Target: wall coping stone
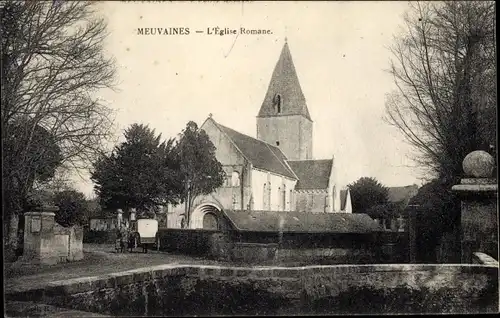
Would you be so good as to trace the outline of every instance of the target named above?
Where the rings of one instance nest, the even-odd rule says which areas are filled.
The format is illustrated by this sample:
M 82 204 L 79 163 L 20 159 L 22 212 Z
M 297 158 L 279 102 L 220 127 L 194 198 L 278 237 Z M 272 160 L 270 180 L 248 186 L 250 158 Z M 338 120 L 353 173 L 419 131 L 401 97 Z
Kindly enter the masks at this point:
M 497 180 L 493 178 L 464 178 L 462 179 L 461 180 L 461 184 L 476 184 L 474 185 L 481 184 L 497 184 Z
M 480 264 L 485 265 L 499 267 L 499 263 L 497 260 L 490 256 L 484 253 L 480 252 L 477 252 L 473 253 L 473 255 L 480 263 Z
M 341 265 L 322 265 L 291 267 L 270 266 L 264 267 L 237 267 L 210 265 L 185 265 L 181 264 L 161 265 L 96 276 L 75 278 L 47 283 L 44 288 L 35 287 L 24 290 L 17 289 L 12 291 L 6 291 L 7 296 L 27 292 L 48 295 L 61 290 L 71 294 L 86 292 L 92 289 L 92 286 L 100 286 L 105 283 L 115 286 L 157 278 L 157 273 L 162 272 L 162 276 L 190 276 L 194 275 L 205 276 L 227 277 L 228 271 L 232 272 L 231 277 L 243 277 L 252 279 L 259 278 L 295 278 L 299 276 L 339 274 L 353 272 L 360 273 L 383 272 L 424 272 L 429 271 L 434 273 L 439 272 L 472 273 L 485 273 L 498 272 L 498 261 L 495 265 L 491 263 L 479 264 L 369 264 L 355 265 L 351 264 Z
M 497 192 L 498 190 L 498 185 L 496 184 L 457 184 L 459 185 L 454 185 L 452 188 L 453 191 L 462 192 Z
M 41 205 L 43 206 L 38 206 L 33 208 L 33 212 L 57 212 L 59 211 L 59 207 L 54 205 L 55 206 L 49 205 Z
M 38 211 L 32 211 L 28 212 L 25 212 L 24 215 L 27 216 L 55 216 L 55 214 L 54 212 Z

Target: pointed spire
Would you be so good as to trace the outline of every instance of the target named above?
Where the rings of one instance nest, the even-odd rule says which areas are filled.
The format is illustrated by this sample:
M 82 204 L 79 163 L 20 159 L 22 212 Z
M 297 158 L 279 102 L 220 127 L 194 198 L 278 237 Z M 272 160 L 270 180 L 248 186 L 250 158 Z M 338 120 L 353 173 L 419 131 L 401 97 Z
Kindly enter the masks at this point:
M 257 117 L 281 116 L 294 115 L 301 115 L 311 120 L 304 96 L 299 81 L 292 58 L 289 48 L 287 37 L 286 39 L 279 58 L 274 70 L 262 105 Z

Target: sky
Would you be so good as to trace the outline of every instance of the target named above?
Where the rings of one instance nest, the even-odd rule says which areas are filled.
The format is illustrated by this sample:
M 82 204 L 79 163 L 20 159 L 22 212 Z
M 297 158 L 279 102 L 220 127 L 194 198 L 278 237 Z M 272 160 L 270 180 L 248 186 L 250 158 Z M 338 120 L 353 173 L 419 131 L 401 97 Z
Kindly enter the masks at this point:
M 411 150 L 398 131 L 383 120 L 385 109 L 385 95 L 395 88 L 392 77 L 387 71 L 391 55 L 388 49 L 403 23 L 402 16 L 408 6 L 407 2 L 344 1 L 334 2 L 167 2 L 106 2 L 98 3 L 98 13 L 107 20 L 109 33 L 105 45 L 105 54 L 115 57 L 118 69 L 116 90 L 101 91 L 98 95 L 116 111 L 116 132 L 119 137 L 127 127 L 135 122 L 147 124 L 166 139 L 178 135 L 190 119 L 201 125 L 210 113 L 217 122 L 251 136 L 256 137 L 256 117 L 264 98 L 271 75 L 286 38 L 314 125 L 313 132 L 313 158 L 320 159 L 335 157 L 339 183 L 344 186 L 362 177 L 374 177 L 387 186 L 420 185 L 420 173 L 409 158 Z M 232 34 L 222 36 L 207 34 L 207 28 L 236 29 L 269 29 L 271 34 L 256 35 Z M 175 28 L 190 28 L 190 35 L 140 35 L 137 28 Z M 75 186 L 89 196 L 93 196 L 93 186 L 86 175 L 75 177 Z

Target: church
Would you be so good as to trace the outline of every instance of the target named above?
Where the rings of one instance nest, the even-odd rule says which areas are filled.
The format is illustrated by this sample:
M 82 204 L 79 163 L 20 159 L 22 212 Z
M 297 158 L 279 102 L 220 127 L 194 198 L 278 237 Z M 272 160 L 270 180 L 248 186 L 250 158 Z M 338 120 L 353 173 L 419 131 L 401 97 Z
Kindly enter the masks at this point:
M 336 175 L 335 158 L 313 159 L 313 124 L 295 68 L 287 41 L 286 40 L 271 77 L 267 92 L 257 116 L 256 138 L 246 135 L 219 123 L 210 115 L 200 127 L 205 131 L 216 148 L 216 157 L 222 165 L 227 177 L 224 184 L 212 194 L 196 198 L 191 213 L 189 228 L 210 228 L 215 221 L 209 219 L 213 211 L 276 211 L 286 211 L 302 213 L 352 213 L 350 193 L 347 189 L 341 189 L 337 183 Z M 184 211 L 184 206 L 180 205 L 168 210 L 168 227 L 181 228 L 181 216 Z

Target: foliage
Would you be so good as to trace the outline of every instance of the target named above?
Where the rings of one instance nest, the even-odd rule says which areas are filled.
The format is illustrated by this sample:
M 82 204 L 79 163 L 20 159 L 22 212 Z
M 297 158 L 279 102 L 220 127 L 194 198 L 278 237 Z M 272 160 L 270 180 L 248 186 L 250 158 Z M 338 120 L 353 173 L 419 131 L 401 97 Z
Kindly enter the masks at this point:
M 68 190 L 60 192 L 54 194 L 53 201 L 56 206 L 59 207 L 59 211 L 56 212 L 55 219 L 56 222 L 63 226 L 83 225 L 89 212 L 89 207 L 88 202 L 84 194 L 80 192 L 73 190 Z
M 36 179 L 50 177 L 54 167 L 58 165 L 84 167 L 104 148 L 104 142 L 111 132 L 111 112 L 94 93 L 97 89 L 112 87 L 115 70 L 114 61 L 103 55 L 103 42 L 106 35 L 106 25 L 103 19 L 95 16 L 94 4 L 90 2 L 70 1 L 18 1 L 8 0 L 1 3 L 2 36 L 1 63 L 1 126 L 2 144 L 10 150 L 2 152 L 3 167 L 2 172 L 3 187 L 8 190 L 4 195 L 4 217 L 9 220 L 7 250 L 15 250 L 17 244 L 18 216 L 23 212 L 23 206 Z M 41 147 L 40 140 L 46 145 L 56 144 L 60 155 L 47 156 L 47 150 L 54 150 L 53 146 Z
M 155 131 L 147 126 L 137 124 L 133 124 L 125 132 L 125 141 L 117 146 L 110 155 L 103 155 L 94 165 L 91 177 L 95 184 L 95 190 L 99 197 L 101 205 L 108 209 L 122 209 L 137 208 L 138 212 L 152 210 L 158 205 L 175 204 L 179 202 L 183 189 L 179 175 L 180 168 L 179 159 L 175 150 L 173 138 L 165 142 L 161 142 L 161 134 L 156 136 Z
M 2 136 L 3 145 L 2 150 L 3 167 L 2 172 L 3 182 L 6 187 L 5 192 L 5 198 L 9 207 L 13 207 L 12 205 L 16 198 L 21 205 L 17 208 L 22 210 L 23 206 L 32 206 L 37 201 L 36 197 L 31 203 L 28 203 L 28 197 L 36 182 L 45 182 L 51 179 L 55 174 L 57 166 L 59 166 L 62 160 L 61 150 L 52 134 L 41 126 L 35 125 L 31 132 L 26 131 L 26 127 L 30 127 L 30 124 L 12 123 L 10 128 L 6 130 L 7 135 Z M 22 158 L 27 167 L 20 167 L 19 159 Z
M 413 146 L 417 154 L 415 160 L 424 168 L 430 170 L 434 176 L 448 182 L 456 182 L 462 173 L 462 161 L 469 152 L 476 150 L 485 150 L 495 153 L 496 137 L 496 78 L 495 31 L 495 3 L 491 1 L 449 1 L 445 2 L 430 2 L 411 4 L 411 10 L 405 17 L 405 31 L 396 38 L 390 50 L 393 55 L 390 66 L 390 71 L 398 88 L 389 95 L 386 102 L 387 118 L 388 122 L 398 128 L 409 144 Z
M 417 205 L 417 209 L 410 210 L 411 213 L 416 213 L 416 224 L 418 237 L 417 242 L 418 257 L 421 261 L 432 262 L 437 261 L 436 257 L 437 247 L 445 236 L 450 236 L 459 241 L 460 237 L 454 237 L 460 229 L 460 201 L 452 191 L 451 188 L 453 184 L 444 182 L 436 179 L 422 186 L 416 195 L 410 200 L 409 205 Z M 453 246 L 449 245 L 446 248 L 445 255 L 451 253 L 451 258 L 460 258 L 460 254 L 456 255 L 452 255 L 460 251 L 454 250 Z
M 95 217 L 99 217 L 103 216 L 103 212 L 99 203 L 99 199 L 98 198 L 95 198 L 87 200 L 87 204 L 88 208 L 87 212 L 88 212 L 86 216 L 84 217 L 88 220 Z
M 414 197 L 409 202 L 410 205 L 418 205 L 420 213 L 422 213 L 421 222 L 421 226 L 422 230 L 430 234 L 439 236 L 444 232 L 452 231 L 457 224 L 459 224 L 460 214 L 456 212 L 460 210 L 460 201 L 451 189 L 453 185 L 436 179 L 422 186 Z
M 390 202 L 388 203 L 375 205 L 367 209 L 366 212 L 370 217 L 378 219 L 394 219 L 399 217 L 403 215 L 403 207 L 401 203 L 397 202 Z
M 182 133 L 176 146 L 180 161 L 180 169 L 183 183 L 185 186 L 183 194 L 184 201 L 187 202 L 187 220 L 189 225 L 191 206 L 197 196 L 209 194 L 222 185 L 225 177 L 225 173 L 220 162 L 216 159 L 215 152 L 215 147 L 204 130 L 198 128 L 197 124 L 192 121 L 189 121 Z M 189 193 L 189 201 L 187 199 Z
M 388 199 L 388 188 L 385 187 L 379 182 L 374 178 L 370 177 L 363 177 L 348 185 L 349 190 L 350 190 L 353 213 L 366 213 L 368 209 L 374 206 L 387 203 Z
M 31 190 L 27 195 L 27 197 L 24 206 L 24 211 L 30 211 L 36 208 L 38 208 L 44 206 L 50 206 L 54 205 L 53 198 L 53 193 L 47 190 Z

